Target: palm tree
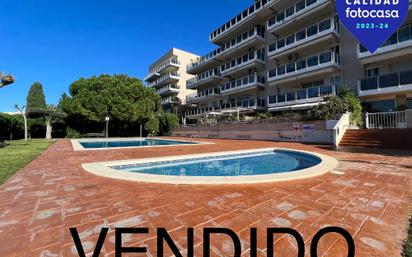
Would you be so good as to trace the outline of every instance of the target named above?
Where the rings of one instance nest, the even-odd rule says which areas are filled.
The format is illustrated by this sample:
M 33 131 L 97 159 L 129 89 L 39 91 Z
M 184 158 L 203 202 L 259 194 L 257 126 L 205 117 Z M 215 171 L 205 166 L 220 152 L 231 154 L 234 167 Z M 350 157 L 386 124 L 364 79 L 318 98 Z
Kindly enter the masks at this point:
M 1 88 L 8 85 L 13 83 L 15 82 L 15 78 L 10 74 L 6 74 L 0 73 L 0 88 Z

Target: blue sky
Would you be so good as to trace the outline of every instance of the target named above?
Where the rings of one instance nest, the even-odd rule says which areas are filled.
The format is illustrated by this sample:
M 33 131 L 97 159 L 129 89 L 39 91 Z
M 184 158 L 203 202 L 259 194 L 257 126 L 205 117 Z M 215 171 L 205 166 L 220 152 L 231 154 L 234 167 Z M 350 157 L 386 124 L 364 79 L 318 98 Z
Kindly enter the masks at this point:
M 143 79 L 147 72 L 148 65 L 172 47 L 176 47 L 199 54 L 204 54 L 213 49 L 213 45 L 207 40 L 211 32 L 251 4 L 253 0 L 210 0 L 204 1 L 172 0 L 145 1 L 139 0 L 0 0 L 1 33 L 0 38 L 0 71 L 14 74 L 17 80 L 15 84 L 0 89 L 0 112 L 14 111 L 14 104 L 24 104 L 29 87 L 34 81 L 42 82 L 46 96 L 48 104 L 57 104 L 62 93 L 66 92 L 71 83 L 79 78 L 102 74 L 125 74 Z

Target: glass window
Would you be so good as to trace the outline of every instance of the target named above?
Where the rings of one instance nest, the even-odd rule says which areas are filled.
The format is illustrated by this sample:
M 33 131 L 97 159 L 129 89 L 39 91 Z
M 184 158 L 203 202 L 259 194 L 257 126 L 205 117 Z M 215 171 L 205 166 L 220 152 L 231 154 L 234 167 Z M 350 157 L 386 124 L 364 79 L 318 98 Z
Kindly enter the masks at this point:
M 379 68 L 375 67 L 375 68 L 366 69 L 365 71 L 365 75 L 367 79 L 368 78 L 379 76 Z
M 284 47 L 285 45 L 285 39 L 280 39 L 282 40 L 278 40 L 277 43 L 277 47 L 278 49 Z
M 276 22 L 280 22 L 284 20 L 285 18 L 285 13 L 283 12 L 279 14 L 276 16 Z
M 285 74 L 286 70 L 286 66 L 284 65 L 280 66 L 277 68 L 277 74 L 278 76 L 281 75 Z
M 297 12 L 305 8 L 306 4 L 305 6 L 305 0 L 299 2 L 295 5 L 296 7 L 296 12 Z
M 331 23 L 329 19 L 324 21 L 320 23 L 319 24 L 319 32 L 321 32 L 327 30 L 331 28 Z
M 326 52 L 328 53 L 324 53 L 319 56 L 320 63 L 326 63 L 331 61 L 331 52 Z
M 307 36 L 309 37 L 314 35 L 318 33 L 318 29 L 317 25 L 314 25 L 308 28 L 307 29 Z
M 407 105 L 408 109 L 412 109 L 412 98 L 408 98 L 407 101 Z
M 296 67 L 295 66 L 295 62 L 287 64 L 287 73 L 294 72 Z
M 318 65 L 318 56 L 311 56 L 313 57 L 309 57 L 307 60 L 307 66 L 309 67 L 313 66 Z
M 296 33 L 296 41 L 302 40 L 306 38 L 306 30 L 303 30 Z
M 293 35 L 289 36 L 286 38 L 286 43 L 287 45 L 291 44 L 295 42 L 295 36 Z
M 287 8 L 285 12 L 286 13 L 286 17 L 288 17 L 294 14 L 294 6 L 290 6 L 292 7 Z
M 395 100 L 385 100 L 381 101 L 376 101 L 368 102 L 366 103 L 368 111 L 371 112 L 388 112 L 395 111 L 396 109 Z
M 300 70 L 306 68 L 306 60 L 298 60 L 296 64 L 297 64 L 296 67 L 297 65 L 297 70 Z
M 408 40 L 411 39 L 410 30 L 409 31 L 409 26 L 406 26 L 402 28 L 398 31 L 398 38 L 399 42 L 403 42 Z

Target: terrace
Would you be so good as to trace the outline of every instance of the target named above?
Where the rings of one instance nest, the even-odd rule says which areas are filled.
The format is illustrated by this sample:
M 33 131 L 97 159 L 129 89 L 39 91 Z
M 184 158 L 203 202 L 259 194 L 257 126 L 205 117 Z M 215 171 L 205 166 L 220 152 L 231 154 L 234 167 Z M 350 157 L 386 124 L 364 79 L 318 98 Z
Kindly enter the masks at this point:
M 392 73 L 360 80 L 358 86 L 358 94 L 362 97 L 367 96 L 371 96 L 389 94 L 393 94 L 405 92 L 412 91 L 412 71 L 404 71 L 402 72 Z
M 177 243 L 180 251 L 185 251 L 188 227 L 195 227 L 195 253 L 202 252 L 201 229 L 207 227 L 222 227 L 229 228 L 239 235 L 242 245 L 242 252 L 249 252 L 249 228 L 257 227 L 259 235 L 265 232 L 267 227 L 292 227 L 302 234 L 305 242 L 309 242 L 317 231 L 326 226 L 337 226 L 346 229 L 354 237 L 357 256 L 400 256 L 403 241 L 406 237 L 412 197 L 410 166 L 410 152 L 391 151 L 387 150 L 340 152 L 314 146 L 292 143 L 232 140 L 204 140 L 215 144 L 195 146 L 154 148 L 149 151 L 142 149 L 126 149 L 108 150 L 101 154 L 90 151 L 74 152 L 69 140 L 59 140 L 43 154 L 0 187 L 2 231 L 0 235 L 0 246 L 3 256 L 78 256 L 68 228 L 77 227 L 87 256 L 92 254 L 101 228 L 106 227 L 110 229 L 100 255 L 114 256 L 115 244 L 114 228 L 119 227 L 150 227 L 149 234 L 125 237 L 124 246 L 129 247 L 147 247 L 150 255 L 156 256 L 156 227 L 165 227 Z M 269 147 L 279 147 L 297 149 L 326 154 L 338 158 L 340 166 L 332 172 L 310 179 L 250 185 L 189 186 L 163 185 L 116 180 L 95 176 L 82 170 L 81 163 L 180 155 L 228 151 Z M 339 235 L 331 234 L 323 241 L 318 249 L 319 256 L 334 257 L 346 251 L 346 244 Z M 274 256 L 297 256 L 297 252 L 287 237 L 279 237 L 274 243 Z M 233 256 L 230 238 L 220 237 L 211 241 L 213 252 L 222 256 Z M 258 254 L 267 255 L 266 240 L 259 240 Z M 165 253 L 168 257 L 173 254 L 166 244 Z M 383 231 L 396 231 L 396 233 L 379 233 Z

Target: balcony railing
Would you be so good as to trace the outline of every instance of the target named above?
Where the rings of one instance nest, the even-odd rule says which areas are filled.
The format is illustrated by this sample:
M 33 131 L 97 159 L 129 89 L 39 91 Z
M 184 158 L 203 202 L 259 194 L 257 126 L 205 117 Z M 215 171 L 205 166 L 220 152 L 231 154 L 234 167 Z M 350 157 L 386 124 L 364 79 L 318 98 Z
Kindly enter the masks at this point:
M 320 5 L 325 2 L 330 1 L 331 0 L 303 0 L 285 9 L 280 11 L 279 13 L 268 20 L 268 31 L 272 30 L 274 28 L 290 20 L 291 20 L 304 13 L 310 8 L 315 8 L 315 7 Z
M 158 77 L 161 76 L 158 72 L 152 72 L 148 74 L 144 79 L 144 81 L 152 82 L 153 81 Z
M 213 78 L 220 79 L 221 77 L 219 72 L 218 69 L 211 69 L 191 79 L 187 80 L 186 84 L 188 89 L 189 88 L 190 88 L 207 81 Z
M 225 74 L 229 73 L 246 65 L 255 61 L 265 62 L 265 50 L 263 49 L 257 49 L 259 50 L 249 52 L 249 53 L 244 55 L 241 57 L 235 58 L 230 61 L 226 63 L 221 65 L 220 70 L 222 75 Z
M 339 54 L 335 51 L 329 51 L 321 53 L 315 55 L 300 59 L 296 61 L 286 64 L 279 65 L 275 68 L 268 71 L 268 80 L 272 81 L 286 77 L 292 76 L 309 71 L 317 69 L 323 68 L 329 64 L 335 64 L 340 65 L 340 58 Z
M 169 96 L 169 97 L 162 98 L 161 103 L 162 105 L 167 104 L 175 103 L 174 99 L 173 101 L 174 97 Z
M 408 85 L 412 85 L 412 70 L 408 70 L 410 71 L 405 71 L 401 72 L 388 74 L 375 77 L 368 78 L 360 80 L 359 83 L 359 92 L 374 90 L 381 90 L 387 88 L 396 87 L 400 87 Z
M 212 106 L 201 108 L 196 109 L 188 111 L 187 115 L 190 116 L 199 116 L 208 114 L 208 113 L 213 111 L 215 112 L 220 111 L 218 112 L 224 113 L 228 111 L 228 110 L 232 111 L 249 109 L 252 110 L 258 109 L 262 109 L 266 108 L 267 104 L 266 100 L 257 98 L 257 99 L 252 98 L 252 99 L 248 98 L 250 99 L 238 99 L 234 100 L 236 101 L 223 103 L 217 106 Z
M 264 6 L 271 2 L 276 1 L 274 0 L 260 0 L 255 2 L 253 5 L 246 9 L 228 22 L 213 32 L 212 32 L 210 36 L 210 40 L 213 41 L 224 34 L 230 31 L 231 31 L 246 20 L 253 16 L 255 14 L 265 8 L 264 7 Z
M 333 18 L 329 18 L 318 23 L 303 29 L 296 33 L 279 39 L 275 42 L 269 46 L 268 53 L 271 54 L 292 48 L 311 39 L 322 36 L 326 33 L 330 32 L 335 31 L 339 34 L 339 27 L 336 22 L 338 22 L 334 16 Z
M 394 33 L 378 50 L 383 49 L 390 46 L 395 46 L 393 49 L 396 50 L 397 48 L 396 46 L 403 44 L 407 42 L 408 41 L 412 41 L 412 25 L 411 23 L 403 26 Z M 360 44 L 359 45 L 359 53 L 360 55 L 369 53 L 370 54 L 367 49 Z
M 157 91 L 158 94 L 163 94 L 167 92 L 179 92 L 180 88 L 178 85 L 174 84 L 170 84 L 168 85 L 163 87 L 158 90 Z
M 242 44 L 252 38 L 256 36 L 260 36 L 263 40 L 265 37 L 265 28 L 259 25 L 258 25 L 239 35 L 222 46 L 209 53 L 204 56 L 203 56 L 196 61 L 192 63 L 187 66 L 187 70 L 191 70 L 213 59 L 217 56 L 219 56 L 223 55 Z
M 180 78 L 180 74 L 178 72 L 174 71 L 175 72 L 170 72 L 162 76 L 157 80 L 156 81 L 149 84 L 147 85 L 150 87 L 155 87 L 170 79 L 177 80 L 181 79 Z
M 319 86 L 301 89 L 299 89 L 284 93 L 282 93 L 268 97 L 268 105 L 280 105 L 295 104 L 306 101 L 312 99 L 316 99 L 326 95 L 332 94 L 336 94 L 336 85 L 329 85 L 327 86 Z
M 253 75 L 246 76 L 226 83 L 220 86 L 220 90 L 222 94 L 231 92 L 239 90 L 258 85 L 259 84 L 264 85 L 265 81 L 265 77 L 264 76 L 260 76 L 257 74 L 251 74 Z
M 369 129 L 378 129 L 399 128 L 406 128 L 407 126 L 407 113 L 403 111 L 404 112 L 392 112 L 370 113 L 366 113 L 366 128 Z
M 200 92 L 200 91 L 198 92 L 187 96 L 187 102 L 195 102 L 195 101 L 207 99 L 215 97 L 219 97 L 220 95 L 221 94 L 217 91 L 219 90 L 212 89 L 211 90 L 207 90 Z

